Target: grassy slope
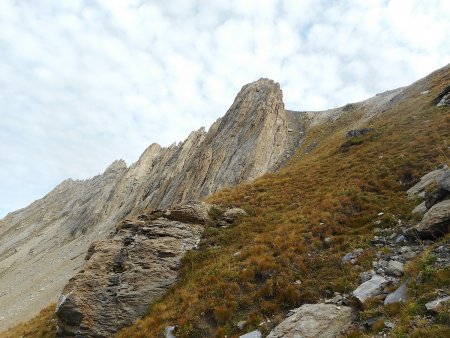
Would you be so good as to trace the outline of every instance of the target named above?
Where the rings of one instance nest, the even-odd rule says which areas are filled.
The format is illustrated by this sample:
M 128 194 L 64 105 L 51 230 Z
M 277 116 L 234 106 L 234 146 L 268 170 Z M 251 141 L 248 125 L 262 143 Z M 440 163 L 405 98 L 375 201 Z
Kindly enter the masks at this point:
M 448 159 L 450 120 L 448 107 L 437 108 L 430 102 L 450 81 L 450 69 L 430 75 L 430 95 L 419 95 L 424 88 L 410 87 L 405 99 L 370 124 L 376 130 L 363 138 L 346 141 L 345 132 L 357 112 L 344 115 L 332 124 L 321 126 L 309 131 L 308 138 L 287 166 L 275 174 L 268 174 L 252 183 L 222 191 L 209 198 L 209 202 L 242 207 L 251 214 L 237 225 L 226 229 L 207 228 L 199 250 L 188 254 L 183 263 L 180 281 L 158 302 L 150 308 L 147 316 L 122 332 L 119 337 L 161 337 L 165 326 L 177 325 L 177 337 L 235 336 L 257 328 L 265 333 L 283 318 L 287 310 L 308 302 L 316 302 L 330 291 L 349 292 L 356 287 L 360 270 L 341 265 L 340 257 L 356 246 L 367 248 L 359 263 L 365 271 L 369 268 L 374 252 L 368 243 L 380 211 L 385 213 L 379 226 L 390 227 L 400 219 L 408 221 L 414 202 L 406 200 L 404 191 L 422 175 Z M 30 333 L 44 327 L 51 319 L 51 312 L 27 323 Z M 313 141 L 319 141 L 317 147 L 307 155 L 303 152 Z M 242 319 L 248 322 L 242 332 L 234 325 Z M 409 311 L 397 309 L 396 314 L 408 318 Z M 324 237 L 332 237 L 332 245 L 325 245 Z M 366 312 L 377 311 L 374 306 Z M 29 333 L 28 337 L 40 337 Z
M 27 322 L 21 323 L 15 326 L 4 332 L 0 333 L 0 337 L 5 338 L 16 338 L 20 337 L 27 338 L 51 338 L 55 337 L 56 325 L 56 319 L 54 318 L 54 314 L 55 304 L 51 304 L 40 312 L 37 316 Z
M 368 244 L 378 212 L 384 212 L 381 226 L 388 227 L 396 224 L 399 219 L 407 221 L 415 202 L 406 201 L 404 191 L 422 175 L 435 167 L 439 163 L 448 162 L 448 147 L 450 143 L 450 123 L 449 108 L 437 108 L 430 102 L 450 81 L 450 71 L 434 73 L 429 79 L 432 87 L 430 95 L 421 95 L 418 87 L 409 87 L 405 99 L 370 124 L 376 130 L 365 137 L 347 142 L 344 136 L 353 115 L 343 116 L 331 125 L 327 125 L 311 130 L 307 140 L 288 165 L 278 173 L 266 175 L 253 183 L 222 191 L 209 198 L 209 202 L 242 207 L 251 214 L 238 225 L 225 229 L 207 228 L 200 250 L 187 255 L 181 272 L 182 278 L 163 299 L 151 307 L 147 316 L 122 332 L 121 337 L 160 337 L 166 325 L 177 325 L 177 337 L 232 336 L 257 328 L 265 332 L 282 319 L 287 310 L 308 302 L 316 302 L 330 291 L 349 292 L 357 286 L 359 271 L 342 265 L 339 258 L 354 247 L 367 247 L 360 263 L 365 271 L 369 268 L 374 253 Z M 315 140 L 320 140 L 319 147 L 305 156 L 304 149 Z M 234 325 L 241 320 L 247 320 L 247 326 L 242 332 Z M 328 248 L 322 240 L 326 237 L 333 237 L 332 243 Z

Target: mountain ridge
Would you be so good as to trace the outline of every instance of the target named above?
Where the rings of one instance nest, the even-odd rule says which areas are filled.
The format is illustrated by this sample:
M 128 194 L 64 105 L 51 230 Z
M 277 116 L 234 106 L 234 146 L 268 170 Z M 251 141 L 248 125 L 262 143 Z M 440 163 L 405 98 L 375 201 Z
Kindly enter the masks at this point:
M 282 132 L 280 138 L 276 140 L 272 139 L 272 151 L 269 156 L 264 156 L 266 145 L 264 142 L 258 143 L 254 143 L 256 151 L 254 158 L 258 160 L 257 163 L 263 163 L 265 168 L 267 168 L 266 172 L 273 168 L 278 168 L 288 161 L 292 161 L 318 151 L 324 148 L 323 140 L 336 139 L 336 142 L 341 142 L 341 136 L 336 135 L 338 132 L 365 125 L 373 118 L 386 111 L 396 112 L 396 103 L 401 102 L 401 107 L 411 107 L 410 101 L 422 102 L 430 93 L 423 94 L 419 91 L 421 83 L 430 85 L 430 79 L 437 74 L 442 78 L 449 66 L 447 66 L 442 69 L 432 74 L 424 80 L 420 80 L 410 86 L 387 92 L 356 104 L 349 104 L 343 107 L 330 110 L 322 113 L 325 116 L 320 116 L 321 112 L 309 112 L 303 113 L 284 111 L 284 104 L 281 109 L 279 104 L 267 105 L 262 104 L 260 112 L 266 111 L 266 108 L 272 109 L 278 107 L 278 111 L 285 114 L 281 117 Z M 216 154 L 215 152 L 205 153 L 194 153 L 194 157 L 188 150 L 207 141 L 208 145 L 215 140 L 215 136 L 220 133 L 220 127 L 223 122 L 224 118 L 221 118 L 213 125 L 207 133 L 203 130 L 191 133 L 187 140 L 179 146 L 175 145 L 168 147 L 165 151 L 156 145 L 151 145 L 148 154 L 150 158 L 146 167 L 151 167 L 153 164 L 162 159 L 164 163 L 172 165 L 177 164 L 179 168 L 183 168 L 192 175 L 187 178 L 200 177 L 191 171 L 200 168 L 203 173 L 208 173 L 211 167 L 207 165 L 209 161 L 199 162 L 204 163 L 205 167 L 195 165 L 191 166 L 188 158 L 191 157 L 197 162 Z M 109 194 L 100 194 L 99 199 L 103 198 L 111 202 L 106 212 L 111 214 L 115 212 L 114 216 L 120 219 L 120 213 L 117 212 L 118 208 L 128 209 L 129 206 L 121 204 L 124 201 L 122 197 L 127 195 L 131 191 L 142 188 L 141 184 L 132 180 L 140 175 L 131 175 L 125 179 L 126 173 L 121 176 L 122 165 L 117 165 L 119 168 L 119 173 L 115 173 L 123 180 L 129 182 L 131 181 L 130 185 L 122 185 L 122 190 L 117 190 L 111 189 Z M 252 175 L 260 176 L 261 170 L 252 170 L 251 166 L 245 167 L 246 161 L 242 162 L 243 157 L 227 157 L 222 152 L 218 158 L 218 162 L 211 172 L 219 172 L 222 168 L 225 172 L 234 168 L 240 168 L 240 173 L 244 173 L 251 181 Z M 276 134 L 277 126 L 277 115 L 272 112 L 271 119 L 276 122 L 264 124 L 269 130 L 262 129 L 253 130 L 253 133 L 246 133 L 250 127 L 245 123 L 240 124 L 245 128 L 240 135 L 244 145 L 252 136 L 269 135 Z M 163 196 L 179 196 L 175 198 L 167 198 L 166 201 L 170 199 L 171 202 L 188 198 L 187 191 L 168 184 L 162 184 Z M 251 191 L 243 194 L 235 200 L 242 204 L 247 205 L 247 198 L 257 205 L 263 201 L 267 201 L 268 196 L 264 196 L 264 189 L 262 189 L 260 199 L 254 200 L 253 194 L 258 195 L 258 190 L 255 192 Z M 242 99 L 238 95 L 229 111 L 233 111 L 232 107 L 239 107 L 246 110 L 247 113 L 251 112 L 254 101 Z M 350 151 L 358 151 L 358 147 L 353 148 L 353 144 L 349 141 L 331 155 L 343 154 L 350 149 Z M 249 90 L 253 98 L 258 98 L 261 90 L 257 90 L 257 85 L 253 88 L 247 85 L 240 91 Z M 265 186 L 262 182 L 270 182 L 271 178 L 285 175 L 285 171 L 281 170 L 280 174 L 273 176 L 269 175 L 264 178 L 259 180 L 257 184 Z M 378 137 L 379 130 L 365 138 L 361 142 L 373 143 Z M 214 197 L 215 201 L 226 200 L 229 189 L 226 189 Z M 156 190 L 146 189 L 153 186 L 147 185 L 139 196 L 144 196 L 144 201 L 149 195 L 145 196 L 147 194 L 151 194 Z M 138 171 L 144 167 L 131 165 L 127 170 L 128 173 L 131 167 L 145 178 L 145 170 Z M 236 180 L 230 186 L 240 182 L 245 182 L 241 176 L 237 175 L 228 179 L 229 181 Z M 182 182 L 185 176 L 171 175 L 168 180 Z M 233 156 L 236 152 L 236 144 L 232 139 L 228 145 L 232 150 Z M 206 196 L 211 193 L 208 189 L 208 185 L 203 185 L 204 190 L 196 188 L 197 192 L 205 191 Z M 183 154 L 177 158 L 184 160 L 178 163 L 173 161 L 173 154 Z M 231 122 L 239 126 L 239 118 L 233 119 L 229 116 Z M 164 205 L 164 197 L 160 197 L 161 195 L 153 194 L 161 201 L 161 205 Z M 220 166 L 224 163 L 223 158 L 234 158 L 234 160 L 227 161 L 224 167 Z M 324 176 L 324 170 L 318 167 L 318 172 Z M 401 108 L 407 116 L 411 116 L 410 112 L 405 111 L 405 108 Z M 289 125 L 289 121 L 298 120 L 294 125 Z M 150 212 L 153 208 L 151 204 L 146 204 Z M 313 219 L 319 221 L 319 216 L 312 215 Z M 83 227 L 76 227 L 76 231 L 83 231 Z M 253 119 L 250 123 L 258 120 L 260 115 Z M 228 131 L 233 132 L 237 128 L 229 128 Z M 218 144 L 217 149 L 222 149 L 222 144 Z M 183 148 L 183 144 L 189 144 L 189 147 Z M 277 213 L 274 211 L 273 219 L 275 219 Z M 313 233 L 321 230 L 312 229 Z M 270 136 L 265 138 L 265 140 L 271 140 Z M 144 161 L 148 156 L 145 156 L 141 159 Z M 263 153 L 263 158 L 259 158 L 260 154 Z M 270 224 L 271 217 L 266 221 Z M 74 183 L 68 182 L 68 186 Z M 135 206 L 131 206 L 131 209 L 135 209 Z M 198 181 L 204 182 L 204 180 L 200 179 Z M 75 263 L 72 267 L 76 269 Z M 296 155 L 292 156 L 296 150 Z M 283 189 L 289 190 L 285 186 Z M 349 212 L 354 212 L 351 208 Z M 79 250 L 80 254 L 82 254 L 82 250 Z M 196 184 L 192 183 L 191 187 Z M 168 195 L 164 195 L 167 191 Z M 325 194 L 325 202 L 327 198 Z M 320 229 L 324 228 L 319 226 Z

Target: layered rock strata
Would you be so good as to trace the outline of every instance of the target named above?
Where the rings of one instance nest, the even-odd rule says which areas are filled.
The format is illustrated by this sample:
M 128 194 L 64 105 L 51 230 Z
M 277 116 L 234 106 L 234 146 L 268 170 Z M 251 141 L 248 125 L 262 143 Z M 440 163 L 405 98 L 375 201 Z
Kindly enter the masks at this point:
M 225 186 L 230 186 L 253 179 L 281 165 L 292 154 L 303 137 L 302 119 L 293 117 L 294 113 L 285 111 L 279 84 L 267 79 L 261 79 L 243 87 L 225 116 L 217 120 L 207 132 L 203 128 L 194 132 L 182 143 L 165 148 L 153 143 L 142 155 L 138 161 L 129 167 L 122 161 L 116 161 L 101 175 L 82 181 L 66 180 L 44 197 L 25 208 L 9 214 L 0 222 L 0 312 L 3 318 L 0 322 L 0 331 L 18 320 L 26 320 L 39 311 L 42 307 L 55 299 L 69 279 L 80 267 L 91 242 L 106 237 L 122 219 L 126 219 L 132 213 L 138 213 L 144 210 L 161 208 L 206 196 Z
M 196 202 L 166 210 L 158 210 L 149 215 L 141 215 L 137 221 L 124 221 L 107 239 L 93 242 L 88 251 L 82 270 L 73 277 L 65 287 L 57 305 L 56 313 L 58 321 L 58 337 L 111 337 L 121 328 L 131 324 L 135 320 L 144 315 L 150 303 L 160 298 L 177 279 L 177 270 L 186 251 L 197 247 L 204 226 L 209 220 L 210 205 Z

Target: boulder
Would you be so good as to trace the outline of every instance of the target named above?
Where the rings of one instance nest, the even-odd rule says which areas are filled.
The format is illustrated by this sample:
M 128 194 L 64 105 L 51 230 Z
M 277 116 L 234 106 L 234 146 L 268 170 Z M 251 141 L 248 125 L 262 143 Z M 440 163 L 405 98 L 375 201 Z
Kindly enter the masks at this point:
M 382 293 L 383 288 L 389 283 L 384 277 L 378 275 L 374 275 L 371 279 L 361 284 L 358 288 L 353 291 L 353 295 L 362 303 L 369 298 L 374 297 Z
M 446 87 L 445 87 L 433 101 L 433 103 L 439 107 L 441 106 L 450 105 L 450 85 Z
M 400 262 L 395 260 L 390 260 L 392 261 L 389 261 L 387 266 L 385 270 L 386 274 L 391 275 L 389 276 L 401 277 L 399 276 L 403 275 L 404 267 L 403 263 Z
M 438 187 L 441 189 L 445 190 L 450 193 L 450 170 L 446 170 L 444 174 L 442 175 L 438 181 Z
M 284 337 L 289 338 L 299 337 L 306 338 L 327 338 L 336 336 L 343 330 L 347 329 L 350 325 L 352 320 L 352 311 L 350 307 L 344 306 L 338 306 L 330 304 L 306 304 L 290 312 L 294 313 L 278 325 L 274 329 L 266 338 L 280 338 Z
M 425 201 L 415 207 L 412 211 L 413 215 L 415 213 L 422 215 L 424 215 L 428 210 L 428 208 L 426 206 Z
M 407 193 L 410 197 L 416 196 L 422 192 L 423 192 L 433 185 L 436 184 L 439 179 L 440 179 L 447 169 L 448 168 L 441 168 L 435 170 L 428 173 L 422 177 L 421 177 L 420 181 L 408 190 Z
M 96 241 L 90 248 L 83 269 L 74 276 L 65 287 L 57 305 L 56 312 L 58 328 L 57 337 L 111 337 L 122 328 L 131 324 L 146 313 L 149 305 L 164 295 L 167 289 L 177 281 L 177 270 L 185 253 L 198 245 L 209 206 L 202 203 L 191 203 L 185 206 L 178 206 L 172 209 L 162 210 L 161 214 L 171 218 L 160 217 L 147 221 L 128 222 L 119 226 L 117 231 L 104 240 Z M 166 329 L 166 336 L 171 337 L 172 331 Z
M 384 305 L 387 305 L 393 303 L 400 302 L 404 303 L 407 299 L 407 288 L 406 283 L 404 283 L 393 292 L 387 295 L 387 296 L 384 301 Z
M 191 201 L 186 204 L 173 207 L 165 212 L 164 213 L 164 217 L 168 219 L 186 223 L 205 224 L 209 218 L 209 212 L 212 206 L 203 202 Z
M 251 332 L 250 332 L 240 336 L 240 338 L 262 338 L 262 335 L 260 331 L 256 330 Z
M 421 222 L 415 226 L 407 230 L 406 235 L 411 238 L 430 239 L 437 238 L 444 235 L 449 232 L 450 218 L 450 200 L 445 200 L 436 204 L 427 212 L 425 214 Z
M 228 226 L 232 224 L 239 218 L 247 215 L 247 214 L 243 209 L 237 208 L 232 208 L 227 210 L 223 213 L 223 214 L 219 216 L 216 225 L 219 226 Z
M 374 130 L 372 129 L 374 128 L 364 128 L 360 129 L 354 130 L 349 130 L 346 135 L 348 139 L 349 138 L 352 137 L 356 137 L 364 135 Z
M 425 306 L 428 311 L 435 312 L 438 310 L 439 306 L 444 304 L 450 301 L 450 296 L 445 296 L 447 297 L 442 297 L 435 300 L 429 302 L 425 304 Z

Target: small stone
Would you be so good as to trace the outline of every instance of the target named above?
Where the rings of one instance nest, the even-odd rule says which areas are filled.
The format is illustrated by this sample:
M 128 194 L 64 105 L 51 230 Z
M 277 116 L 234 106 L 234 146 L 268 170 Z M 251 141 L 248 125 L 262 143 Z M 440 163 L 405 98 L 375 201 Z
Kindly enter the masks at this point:
M 406 261 L 410 260 L 416 257 L 418 255 L 414 252 L 412 251 L 408 251 L 410 252 L 407 252 L 401 255 L 401 258 Z
M 343 259 L 341 259 L 343 263 L 347 263 L 351 261 L 351 260 L 355 258 L 353 254 L 354 253 L 349 252 L 351 253 L 348 253 L 341 258 Z
M 385 324 L 385 327 L 391 330 L 392 330 L 397 326 L 393 323 L 388 321 L 385 321 L 384 326 Z
M 363 253 L 364 250 L 362 248 L 358 248 L 353 251 L 354 256 L 358 257 L 359 256 Z
M 360 283 L 364 283 L 371 279 L 374 273 L 373 273 L 370 271 L 365 271 L 360 274 Z
M 401 235 L 397 237 L 394 241 L 395 244 L 401 243 L 406 241 L 406 237 L 403 235 Z
M 376 215 L 380 216 L 383 216 L 384 214 L 385 213 L 381 212 Z
M 175 327 L 173 326 L 169 326 L 165 328 L 165 338 L 176 338 L 176 335 L 175 337 L 173 333 L 175 329 Z
M 236 325 L 241 331 L 245 326 L 247 323 L 247 321 L 239 321 Z
M 387 267 L 385 270 L 388 275 L 395 276 L 399 277 L 399 276 L 403 275 L 404 267 L 403 263 L 400 262 L 395 260 L 390 260 Z

